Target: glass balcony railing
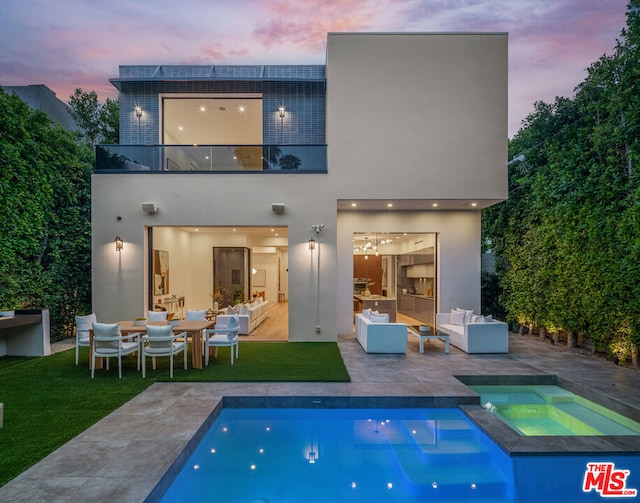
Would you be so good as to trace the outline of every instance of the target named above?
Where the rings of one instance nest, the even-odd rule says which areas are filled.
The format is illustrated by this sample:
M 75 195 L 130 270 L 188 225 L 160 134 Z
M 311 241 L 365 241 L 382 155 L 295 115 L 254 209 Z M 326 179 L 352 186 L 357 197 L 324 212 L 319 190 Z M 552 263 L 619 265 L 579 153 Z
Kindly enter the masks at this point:
M 164 145 L 96 145 L 96 172 L 104 173 L 181 172 L 194 172 L 231 173 L 242 172 L 327 173 L 327 145 Z

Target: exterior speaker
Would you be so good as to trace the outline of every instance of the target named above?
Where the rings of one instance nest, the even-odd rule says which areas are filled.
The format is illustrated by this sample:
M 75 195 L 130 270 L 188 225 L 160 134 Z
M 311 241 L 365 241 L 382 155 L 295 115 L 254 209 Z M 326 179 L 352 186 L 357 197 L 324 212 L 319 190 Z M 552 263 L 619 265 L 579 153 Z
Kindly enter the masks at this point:
M 155 203 L 151 202 L 143 202 L 142 205 L 142 210 L 145 212 L 152 214 L 157 212 L 158 211 L 158 207 Z
M 273 213 L 278 214 L 283 214 L 285 209 L 285 204 L 283 203 L 272 203 L 272 209 Z

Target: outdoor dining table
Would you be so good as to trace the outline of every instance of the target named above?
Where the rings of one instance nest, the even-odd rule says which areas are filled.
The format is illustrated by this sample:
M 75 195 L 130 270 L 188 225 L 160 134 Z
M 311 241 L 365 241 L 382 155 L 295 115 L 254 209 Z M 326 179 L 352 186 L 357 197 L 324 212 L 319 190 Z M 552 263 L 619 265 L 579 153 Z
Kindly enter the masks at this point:
M 215 327 L 215 320 L 193 321 L 186 321 L 182 320 L 177 324 L 173 326 L 173 333 L 177 333 L 186 332 L 192 339 L 192 368 L 202 369 L 203 365 L 202 338 L 202 331 Z M 126 320 L 119 322 L 121 334 L 125 337 L 127 334 L 138 333 L 142 334 L 146 333 L 146 325 L 135 325 L 133 321 Z M 90 356 L 93 350 L 93 330 L 90 330 Z M 103 364 L 102 358 L 96 358 L 96 368 L 102 368 Z M 168 322 L 161 321 L 159 322 L 148 322 L 147 325 L 166 325 Z M 89 357 L 89 367 L 91 368 L 92 357 Z

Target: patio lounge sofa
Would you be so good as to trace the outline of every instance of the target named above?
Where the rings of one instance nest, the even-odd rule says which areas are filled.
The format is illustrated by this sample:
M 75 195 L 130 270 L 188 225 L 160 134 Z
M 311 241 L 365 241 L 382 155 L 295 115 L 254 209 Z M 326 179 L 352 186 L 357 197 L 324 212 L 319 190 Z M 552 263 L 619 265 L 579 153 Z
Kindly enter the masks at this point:
M 461 320 L 459 315 L 452 313 L 460 310 L 454 310 L 450 313 L 436 313 L 436 331 L 449 334 L 450 344 L 468 353 L 508 353 L 508 323 L 475 315 L 467 314 L 466 320 Z
M 404 323 L 392 323 L 381 321 L 384 317 L 373 316 L 369 317 L 365 314 L 356 313 L 356 338 L 366 353 L 406 353 L 408 334 L 407 325 Z M 386 318 L 388 321 L 388 314 Z

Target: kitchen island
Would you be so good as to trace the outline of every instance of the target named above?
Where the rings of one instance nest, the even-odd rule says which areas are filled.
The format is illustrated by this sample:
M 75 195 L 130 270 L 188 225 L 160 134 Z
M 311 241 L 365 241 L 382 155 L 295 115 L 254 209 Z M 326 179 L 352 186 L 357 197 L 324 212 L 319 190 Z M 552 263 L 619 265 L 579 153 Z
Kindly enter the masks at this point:
M 389 316 L 389 322 L 395 323 L 396 321 L 397 302 L 395 298 L 391 298 L 380 295 L 369 295 L 367 296 L 358 294 L 354 294 L 354 312 L 360 312 L 364 309 L 369 309 L 390 315 Z

